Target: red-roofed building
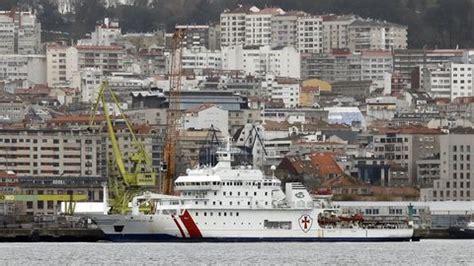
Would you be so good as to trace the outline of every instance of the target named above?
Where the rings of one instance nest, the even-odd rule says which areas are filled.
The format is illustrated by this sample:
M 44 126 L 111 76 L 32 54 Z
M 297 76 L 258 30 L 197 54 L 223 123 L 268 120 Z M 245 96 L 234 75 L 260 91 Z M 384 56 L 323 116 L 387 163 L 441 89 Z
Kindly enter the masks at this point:
M 331 153 L 314 153 L 306 157 L 291 155 L 285 156 L 278 165 L 276 175 L 288 181 L 292 180 L 295 181 L 304 181 L 312 188 L 319 185 L 327 180 L 344 174 L 343 170 L 338 164 L 333 154 Z
M 344 173 L 342 169 L 338 164 L 335 158 L 333 153 L 314 153 L 309 156 L 310 159 L 313 164 L 316 168 L 317 170 L 318 176 L 326 178 L 330 178 L 335 177 Z

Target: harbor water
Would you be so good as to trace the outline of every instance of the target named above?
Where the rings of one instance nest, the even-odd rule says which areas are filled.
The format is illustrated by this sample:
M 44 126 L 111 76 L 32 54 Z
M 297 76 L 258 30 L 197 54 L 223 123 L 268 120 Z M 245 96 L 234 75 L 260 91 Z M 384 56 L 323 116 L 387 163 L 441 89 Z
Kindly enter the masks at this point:
M 423 240 L 419 242 L 369 243 L 112 243 L 108 242 L 98 243 L 0 243 L 0 265 L 147 265 L 474 265 L 474 240 Z

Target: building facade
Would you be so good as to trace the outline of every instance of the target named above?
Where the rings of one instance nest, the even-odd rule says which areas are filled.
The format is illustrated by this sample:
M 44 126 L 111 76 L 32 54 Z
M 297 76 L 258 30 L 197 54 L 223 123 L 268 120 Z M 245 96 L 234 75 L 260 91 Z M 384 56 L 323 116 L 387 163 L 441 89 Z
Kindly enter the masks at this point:
M 289 46 L 270 49 L 270 46 L 253 47 L 233 46 L 231 47 L 222 47 L 222 66 L 223 70 L 238 70 L 243 71 L 247 74 L 251 75 L 262 76 L 266 74 L 272 74 L 276 76 L 295 78 L 299 79 L 301 75 L 300 70 L 300 55 L 296 49 L 296 48 Z
M 10 11 L 0 11 L 0 54 L 36 54 L 40 53 L 41 29 L 41 25 L 36 16 L 33 12 L 28 12 L 20 11 L 22 12 Z
M 421 200 L 444 201 L 470 201 L 474 200 L 474 188 L 472 185 L 472 178 L 474 174 L 474 168 L 472 167 L 474 162 L 474 131 L 469 128 L 458 128 L 453 130 L 448 134 L 440 136 L 440 179 L 433 181 L 433 188 L 426 188 L 421 190 Z
M 31 175 L 40 176 L 96 176 L 100 175 L 99 161 L 100 157 L 100 147 L 101 141 L 100 136 L 85 133 L 80 130 L 40 129 L 1 129 L 0 132 L 0 170 L 7 171 L 12 171 L 19 176 L 27 176 Z
M 357 19 L 348 26 L 348 48 L 354 52 L 359 52 L 365 50 L 382 50 L 405 49 L 407 48 L 407 27 L 398 24 L 388 23 L 383 21 L 367 20 Z

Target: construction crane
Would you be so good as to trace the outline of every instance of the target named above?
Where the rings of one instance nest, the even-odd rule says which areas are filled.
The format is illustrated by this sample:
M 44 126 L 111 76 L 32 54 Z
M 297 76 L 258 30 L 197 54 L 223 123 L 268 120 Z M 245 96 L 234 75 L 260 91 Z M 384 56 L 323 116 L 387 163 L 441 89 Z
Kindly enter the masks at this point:
M 166 138 L 164 148 L 164 159 L 166 166 L 166 172 L 164 177 L 162 191 L 166 194 L 172 194 L 173 190 L 173 183 L 176 173 L 176 149 L 179 136 L 180 110 L 182 71 L 182 45 L 185 34 L 185 29 L 180 28 L 175 31 L 173 35 L 173 45 L 171 59 L 171 70 L 169 75 L 170 79 L 169 98 L 169 108 L 167 114 L 167 127 Z
M 90 131 L 92 131 L 94 126 L 99 107 L 102 107 L 103 112 L 106 122 L 108 135 L 111 143 L 114 159 L 114 164 L 118 171 L 117 175 L 110 175 L 108 182 L 110 197 L 110 213 L 125 213 L 129 210 L 128 206 L 134 196 L 141 194 L 144 190 L 152 188 L 156 182 L 156 172 L 152 165 L 152 161 L 149 155 L 146 151 L 143 143 L 138 140 L 130 123 L 120 107 L 120 103 L 116 95 L 110 88 L 106 80 L 100 86 L 96 102 L 93 109 L 90 120 Z M 127 158 L 132 165 L 129 171 L 126 166 L 117 138 L 111 117 L 109 113 L 106 97 L 107 91 L 125 124 L 131 139 L 133 150 Z

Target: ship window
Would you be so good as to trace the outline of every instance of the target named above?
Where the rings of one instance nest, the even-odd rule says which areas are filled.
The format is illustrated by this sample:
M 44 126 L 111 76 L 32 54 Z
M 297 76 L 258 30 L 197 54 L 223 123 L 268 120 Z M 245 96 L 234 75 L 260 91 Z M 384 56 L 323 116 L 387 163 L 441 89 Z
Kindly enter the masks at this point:
M 222 201 L 218 202 L 221 204 L 219 205 L 222 205 Z
M 195 216 L 198 216 L 198 212 L 197 213 L 196 211 Z
M 239 202 L 238 200 L 237 205 L 240 205 L 240 201 Z
M 239 212 L 236 212 L 236 216 L 239 216 Z
M 210 216 L 213 216 L 213 212 L 210 212 Z
M 222 213 L 225 215 L 223 216 L 227 216 L 227 213 L 226 212 Z
M 217 202 L 213 201 L 213 205 L 216 205 L 216 203 Z
M 229 195 L 232 196 L 232 192 L 229 192 Z
M 268 192 L 265 192 L 265 196 L 269 195 L 268 194 Z
M 217 194 L 217 192 L 214 192 L 215 197 Z
M 250 201 L 249 200 L 248 205 L 250 205 Z
M 226 192 L 224 190 L 223 195 L 226 196 Z
M 237 192 L 237 195 L 240 196 L 240 192 Z
M 248 192 L 245 192 L 245 195 L 248 196 Z
M 232 205 L 232 201 L 230 201 L 230 205 Z
M 229 216 L 232 216 L 232 212 L 231 213 L 230 211 Z
M 265 205 L 268 205 L 268 202 L 265 202 Z
M 218 212 L 218 216 L 221 216 L 221 212 Z
M 254 192 L 254 196 L 257 196 L 257 192 Z
M 207 212 L 204 212 L 204 216 L 207 216 Z
M 195 204 L 198 205 L 198 201 L 195 201 Z

